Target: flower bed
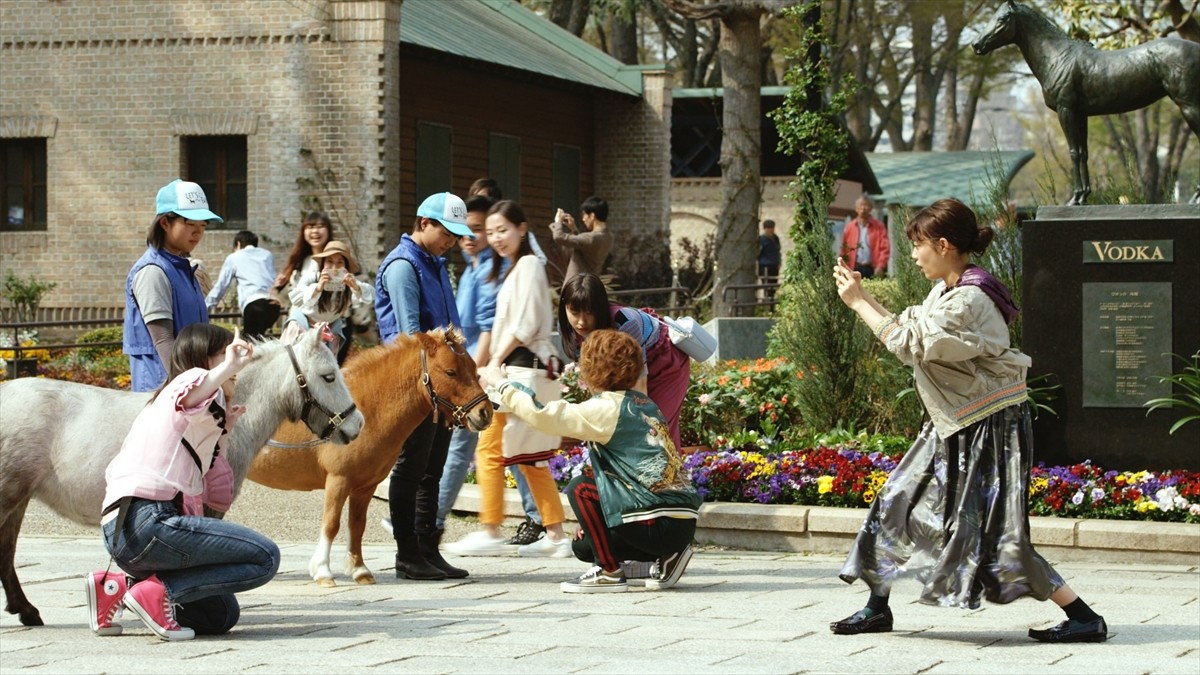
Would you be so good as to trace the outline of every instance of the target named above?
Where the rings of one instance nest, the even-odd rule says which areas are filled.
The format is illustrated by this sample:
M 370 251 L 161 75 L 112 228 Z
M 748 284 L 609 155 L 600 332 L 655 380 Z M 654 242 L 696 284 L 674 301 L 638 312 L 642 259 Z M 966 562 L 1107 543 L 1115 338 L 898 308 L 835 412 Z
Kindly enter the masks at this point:
M 859 507 L 870 504 L 903 453 L 885 450 L 867 450 L 851 445 L 773 452 L 760 449 L 734 449 L 704 450 L 684 456 L 684 464 L 701 496 L 707 501 Z M 1107 519 L 1200 522 L 1200 473 L 1183 471 L 1149 472 L 1109 472 L 1087 462 L 1078 465 L 1049 467 L 1040 464 L 1032 470 L 1029 501 L 1030 515 Z M 586 468 L 588 453 L 584 446 L 565 447 L 550 463 L 551 472 L 561 487 Z

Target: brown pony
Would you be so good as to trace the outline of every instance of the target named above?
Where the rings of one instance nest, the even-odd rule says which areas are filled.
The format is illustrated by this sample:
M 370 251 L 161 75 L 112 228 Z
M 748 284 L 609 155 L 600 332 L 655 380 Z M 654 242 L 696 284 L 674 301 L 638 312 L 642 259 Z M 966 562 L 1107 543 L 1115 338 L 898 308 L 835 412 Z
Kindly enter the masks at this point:
M 335 586 L 329 564 L 331 545 L 339 530 L 343 506 L 349 499 L 347 572 L 359 585 L 376 583 L 362 556 L 362 537 L 366 524 L 368 506 L 377 485 L 387 477 L 411 432 L 435 409 L 448 424 L 456 423 L 477 431 L 487 427 L 492 418 L 492 407 L 477 381 L 476 366 L 464 347 L 462 336 L 456 331 L 437 330 L 410 336 L 402 335 L 391 345 L 375 347 L 356 356 L 343 369 L 346 384 L 366 421 L 359 436 L 346 447 L 312 441 L 312 434 L 301 424 L 284 422 L 276 431 L 272 443 L 287 447 L 265 447 L 252 464 L 248 478 L 271 488 L 294 490 L 325 490 L 322 531 L 308 570 L 319 586 Z

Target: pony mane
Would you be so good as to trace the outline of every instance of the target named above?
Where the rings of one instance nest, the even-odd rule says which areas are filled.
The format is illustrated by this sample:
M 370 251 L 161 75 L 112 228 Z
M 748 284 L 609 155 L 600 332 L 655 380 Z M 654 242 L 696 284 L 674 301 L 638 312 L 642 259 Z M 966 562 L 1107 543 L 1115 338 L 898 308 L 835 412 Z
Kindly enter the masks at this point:
M 1014 11 L 1018 13 L 1031 18 L 1053 33 L 1082 46 L 1094 48 L 1094 44 L 1087 40 L 1078 39 L 1071 36 L 1064 30 L 1055 24 L 1040 12 L 1030 6 L 1020 3 L 1014 3 Z
M 379 367 L 381 362 L 388 358 L 390 353 L 399 349 L 408 349 L 420 340 L 414 335 L 400 333 L 392 343 L 358 352 L 354 357 L 346 363 L 343 369 L 346 375 L 355 374 Z M 465 339 L 459 330 L 452 328 L 448 329 L 436 329 L 425 333 L 439 343 L 448 342 L 455 345 L 461 350 L 465 352 Z

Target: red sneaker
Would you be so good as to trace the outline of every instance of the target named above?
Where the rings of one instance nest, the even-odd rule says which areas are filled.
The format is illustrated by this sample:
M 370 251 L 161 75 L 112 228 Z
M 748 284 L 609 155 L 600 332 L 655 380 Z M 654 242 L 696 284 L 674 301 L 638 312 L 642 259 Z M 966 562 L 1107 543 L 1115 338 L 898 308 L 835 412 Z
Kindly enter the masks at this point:
M 120 619 L 123 607 L 122 602 L 127 590 L 125 573 L 121 572 L 107 572 L 102 570 L 90 573 L 84 578 L 88 601 L 90 628 L 99 636 L 115 636 L 122 634 L 122 626 L 115 622 Z
M 191 640 L 195 635 L 193 629 L 180 626 L 175 619 L 174 607 L 163 584 L 155 574 L 137 583 L 128 590 L 125 597 L 125 606 L 138 615 L 146 625 L 162 639 L 168 641 Z

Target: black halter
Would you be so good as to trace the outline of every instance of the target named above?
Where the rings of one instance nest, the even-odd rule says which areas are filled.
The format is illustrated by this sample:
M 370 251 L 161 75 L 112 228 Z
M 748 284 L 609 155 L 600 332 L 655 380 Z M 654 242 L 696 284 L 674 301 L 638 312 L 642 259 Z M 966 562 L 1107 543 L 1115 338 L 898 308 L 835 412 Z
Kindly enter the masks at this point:
M 433 420 L 436 424 L 439 419 L 439 405 L 445 406 L 450 412 L 453 419 L 453 426 L 466 428 L 466 419 L 472 409 L 481 403 L 488 400 L 487 394 L 482 393 L 471 400 L 463 406 L 456 406 L 450 401 L 441 397 L 435 392 L 428 369 L 425 349 L 422 348 L 420 352 L 421 368 L 422 366 L 421 380 L 427 391 L 433 410 Z M 447 339 L 447 344 L 453 349 L 454 345 Z
M 307 379 L 301 370 L 294 353 L 293 347 L 289 344 L 285 346 L 295 373 L 295 378 L 301 390 L 304 400 L 300 418 L 313 433 L 317 433 L 308 420 L 310 411 L 315 408 L 325 415 L 328 422 L 322 431 L 318 434 L 319 438 L 300 444 L 284 444 L 272 439 L 268 440 L 267 445 L 272 447 L 289 448 L 301 448 L 314 447 L 327 442 L 346 419 L 356 411 L 356 405 L 352 402 L 346 410 L 340 413 L 334 413 L 314 398 L 308 386 Z

